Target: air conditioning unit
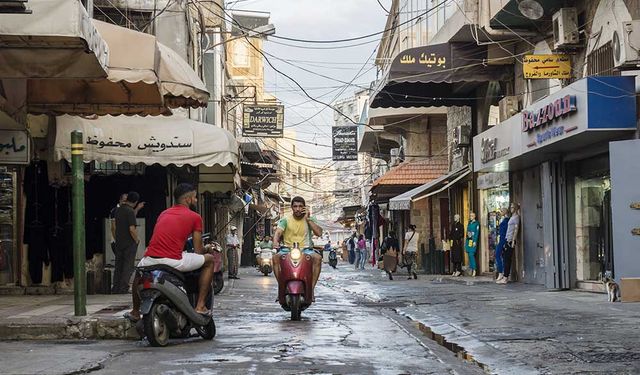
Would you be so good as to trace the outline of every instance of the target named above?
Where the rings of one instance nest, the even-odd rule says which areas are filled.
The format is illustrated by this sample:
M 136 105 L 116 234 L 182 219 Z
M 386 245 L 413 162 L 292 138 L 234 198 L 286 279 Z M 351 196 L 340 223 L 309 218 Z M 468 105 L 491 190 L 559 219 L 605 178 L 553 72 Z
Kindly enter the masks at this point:
M 636 68 L 640 66 L 640 20 L 632 20 L 634 21 L 622 22 L 620 30 L 614 32 L 612 40 L 612 47 L 615 67 L 620 68 Z M 618 32 L 621 31 L 621 36 Z
M 454 143 L 456 147 L 469 146 L 470 144 L 470 127 L 468 126 L 459 126 L 454 129 Z
M 553 24 L 554 46 L 555 49 L 560 49 L 577 46 L 579 42 L 578 17 L 576 8 L 561 8 L 552 17 Z
M 499 121 L 501 122 L 505 121 L 514 115 L 518 113 L 518 96 L 507 96 L 499 101 Z
M 391 149 L 390 150 L 390 159 L 389 166 L 391 167 L 396 166 L 401 163 L 400 156 L 400 148 L 393 148 Z

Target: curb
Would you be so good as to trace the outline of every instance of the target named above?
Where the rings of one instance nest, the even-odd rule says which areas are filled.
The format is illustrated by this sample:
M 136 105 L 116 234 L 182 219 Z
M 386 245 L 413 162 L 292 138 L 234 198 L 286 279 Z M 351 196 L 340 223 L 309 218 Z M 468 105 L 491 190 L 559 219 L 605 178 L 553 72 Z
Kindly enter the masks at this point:
M 120 339 L 131 340 L 140 339 L 134 325 L 124 319 L 100 319 L 88 317 L 82 318 L 74 318 L 49 322 L 31 321 L 0 323 L 0 340 L 41 340 L 84 339 Z

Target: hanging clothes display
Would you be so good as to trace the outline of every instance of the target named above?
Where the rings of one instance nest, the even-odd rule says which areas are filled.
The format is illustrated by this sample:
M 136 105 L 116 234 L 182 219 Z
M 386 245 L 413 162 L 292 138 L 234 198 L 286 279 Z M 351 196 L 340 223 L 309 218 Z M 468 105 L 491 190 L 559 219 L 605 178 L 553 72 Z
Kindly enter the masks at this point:
M 42 281 L 42 272 L 43 264 L 49 264 L 48 231 L 50 216 L 50 197 L 48 185 L 48 180 L 47 165 L 46 161 L 34 160 L 25 170 L 25 176 L 23 184 L 23 189 L 26 196 L 25 219 L 25 225 L 23 242 L 29 246 L 28 251 L 29 273 L 33 284 L 40 284 Z

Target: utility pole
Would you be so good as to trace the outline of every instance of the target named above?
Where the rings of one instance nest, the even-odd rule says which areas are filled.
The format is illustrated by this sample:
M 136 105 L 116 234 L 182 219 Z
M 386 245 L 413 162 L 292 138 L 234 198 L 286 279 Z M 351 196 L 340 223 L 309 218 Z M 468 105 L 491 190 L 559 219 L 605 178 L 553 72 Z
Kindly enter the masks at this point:
M 83 134 L 79 131 L 72 131 L 71 136 L 72 180 L 72 212 L 73 234 L 73 258 L 74 280 L 74 308 L 75 316 L 86 316 L 86 284 L 85 261 L 86 256 L 85 245 L 85 219 L 84 184 L 83 145 Z

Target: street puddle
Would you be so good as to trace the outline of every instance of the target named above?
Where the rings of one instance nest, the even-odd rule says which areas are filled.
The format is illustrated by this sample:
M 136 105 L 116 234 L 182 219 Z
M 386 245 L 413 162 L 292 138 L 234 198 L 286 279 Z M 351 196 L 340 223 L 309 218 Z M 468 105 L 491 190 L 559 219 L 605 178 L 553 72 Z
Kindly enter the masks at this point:
M 252 361 L 251 357 L 244 356 L 230 355 L 226 355 L 222 356 L 209 354 L 202 354 L 189 358 L 168 361 L 161 362 L 166 365 L 175 366 L 198 365 L 202 365 L 220 363 L 244 363 Z

